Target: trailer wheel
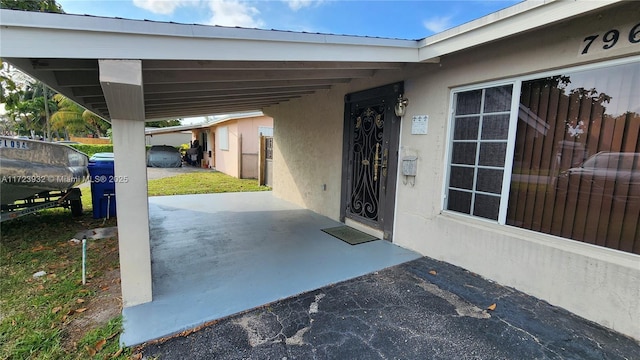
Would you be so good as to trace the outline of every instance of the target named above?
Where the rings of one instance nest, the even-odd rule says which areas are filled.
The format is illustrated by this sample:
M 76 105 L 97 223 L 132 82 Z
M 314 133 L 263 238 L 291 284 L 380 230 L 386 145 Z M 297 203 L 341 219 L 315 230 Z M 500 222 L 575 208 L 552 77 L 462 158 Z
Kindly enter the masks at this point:
M 70 200 L 69 204 L 72 216 L 77 217 L 79 217 L 83 215 L 82 203 L 80 199 L 76 199 L 78 200 Z

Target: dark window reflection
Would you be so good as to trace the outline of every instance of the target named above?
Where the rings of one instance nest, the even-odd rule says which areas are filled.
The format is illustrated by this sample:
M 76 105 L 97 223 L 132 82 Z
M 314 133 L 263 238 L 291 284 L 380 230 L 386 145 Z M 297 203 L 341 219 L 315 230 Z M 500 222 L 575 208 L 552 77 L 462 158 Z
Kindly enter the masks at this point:
M 512 225 L 621 250 L 640 254 L 640 95 L 640 62 L 522 82 L 520 102 L 507 222 Z

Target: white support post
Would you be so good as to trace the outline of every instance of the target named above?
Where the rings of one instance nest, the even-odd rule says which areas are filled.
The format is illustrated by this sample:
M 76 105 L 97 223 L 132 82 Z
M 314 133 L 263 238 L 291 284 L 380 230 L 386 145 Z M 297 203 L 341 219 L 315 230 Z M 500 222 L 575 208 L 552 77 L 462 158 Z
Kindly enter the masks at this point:
M 152 284 L 150 238 L 145 147 L 144 98 L 143 99 L 141 60 L 99 60 L 100 80 L 111 117 L 114 149 L 116 190 L 116 207 L 117 211 L 121 282 L 123 306 L 128 307 L 152 301 Z

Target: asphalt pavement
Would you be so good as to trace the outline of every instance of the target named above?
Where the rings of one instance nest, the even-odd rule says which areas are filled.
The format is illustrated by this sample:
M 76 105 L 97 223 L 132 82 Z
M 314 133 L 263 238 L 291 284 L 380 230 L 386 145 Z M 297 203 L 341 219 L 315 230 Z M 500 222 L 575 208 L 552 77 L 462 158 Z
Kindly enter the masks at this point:
M 168 360 L 173 359 L 422 359 L 640 359 L 640 343 L 533 297 L 484 279 L 463 269 L 427 257 L 413 261 L 274 303 L 220 320 L 196 331 L 137 348 L 146 359 Z

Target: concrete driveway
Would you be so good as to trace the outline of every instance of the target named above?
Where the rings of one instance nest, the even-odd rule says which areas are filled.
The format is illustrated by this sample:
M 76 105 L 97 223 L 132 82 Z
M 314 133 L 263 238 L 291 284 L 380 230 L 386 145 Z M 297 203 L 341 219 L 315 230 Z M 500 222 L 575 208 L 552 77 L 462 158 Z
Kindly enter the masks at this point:
M 211 169 L 195 167 L 186 165 L 181 166 L 183 167 L 175 168 L 159 168 L 147 167 L 147 180 L 153 180 L 158 179 L 175 176 L 182 174 L 198 172 L 215 172 L 215 170 Z
M 413 261 L 267 305 L 244 313 L 226 318 L 192 333 L 140 348 L 145 358 L 174 359 L 463 359 L 640 359 L 640 346 L 638 342 L 510 288 L 503 287 L 457 267 L 428 258 Z M 493 304 L 497 305 L 493 311 L 487 309 Z

